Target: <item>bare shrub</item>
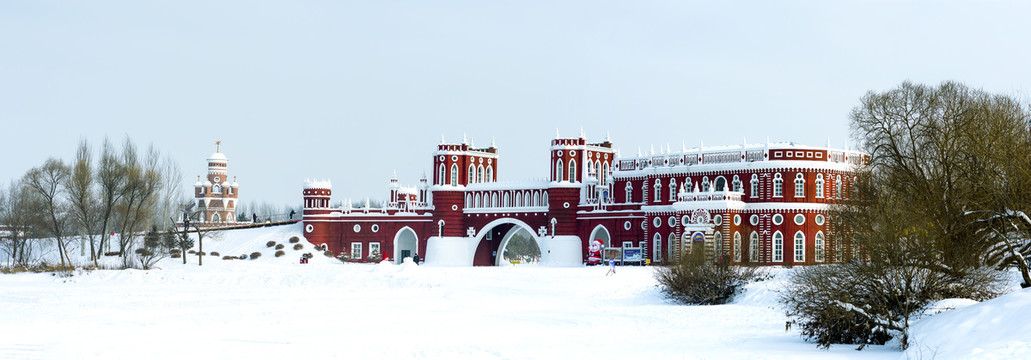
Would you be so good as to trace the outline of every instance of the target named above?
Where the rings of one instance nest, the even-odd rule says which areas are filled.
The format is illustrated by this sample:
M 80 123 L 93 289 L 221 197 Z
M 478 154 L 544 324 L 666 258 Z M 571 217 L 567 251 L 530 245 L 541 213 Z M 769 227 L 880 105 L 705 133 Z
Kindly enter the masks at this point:
M 244 260 L 248 258 L 246 254 L 242 254 L 237 257 L 237 258 L 241 260 Z
M 275 245 L 275 249 L 277 250 L 281 250 L 285 248 L 285 245 L 283 244 L 277 244 L 279 245 Z
M 332 251 L 326 250 L 325 252 L 324 250 L 324 255 L 331 258 L 334 257 L 334 253 Z
M 221 253 L 217 252 L 214 251 L 210 253 L 210 256 L 220 256 L 220 254 Z
M 171 259 L 172 258 L 180 258 L 181 256 L 182 255 L 178 252 L 174 252 L 170 254 Z
M 285 255 L 285 251 L 281 250 L 277 251 L 276 250 L 275 257 L 280 257 Z
M 266 247 L 271 247 L 276 246 L 276 242 L 274 241 L 269 241 L 266 243 Z
M 227 255 L 222 257 L 223 260 L 236 260 L 237 258 L 235 256 L 231 256 Z
M 788 314 L 799 327 L 804 338 L 816 341 L 818 345 L 825 348 L 832 344 L 859 344 L 859 350 L 870 344 L 883 344 L 894 337 L 898 337 L 902 348 L 908 347 L 908 329 L 912 316 L 934 301 L 949 298 L 966 298 L 982 301 L 999 295 L 1005 281 L 1002 273 L 988 269 L 975 269 L 958 276 L 919 266 L 886 266 L 869 262 L 854 261 L 842 264 L 815 266 L 798 269 L 782 294 L 782 301 L 787 305 Z
M 189 254 L 195 254 L 196 252 L 196 250 L 192 250 L 192 249 L 187 252 Z
M 252 252 L 250 255 L 250 259 L 256 259 L 260 257 L 261 255 L 261 253 L 259 252 Z
M 299 242 L 299 238 L 296 236 L 294 236 L 289 239 L 289 243 L 297 243 Z
M 303 245 L 298 243 L 299 244 L 295 244 L 293 248 L 295 250 L 299 250 L 303 249 Z
M 738 290 L 757 275 L 755 268 L 749 267 L 730 266 L 724 263 L 716 263 L 704 257 L 704 251 L 693 251 L 693 255 L 682 256 L 679 262 L 669 266 L 661 266 L 656 269 L 655 274 L 664 294 L 675 301 L 687 304 L 709 305 L 726 304 Z

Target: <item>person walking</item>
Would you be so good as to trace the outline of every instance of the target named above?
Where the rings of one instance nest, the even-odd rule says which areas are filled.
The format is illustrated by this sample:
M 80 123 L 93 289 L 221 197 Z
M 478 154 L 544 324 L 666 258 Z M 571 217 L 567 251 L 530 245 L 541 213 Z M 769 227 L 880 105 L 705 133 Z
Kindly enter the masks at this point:
M 613 275 L 616 273 L 615 260 L 613 259 L 609 259 L 609 263 L 610 267 L 609 270 L 606 274 L 606 276 Z

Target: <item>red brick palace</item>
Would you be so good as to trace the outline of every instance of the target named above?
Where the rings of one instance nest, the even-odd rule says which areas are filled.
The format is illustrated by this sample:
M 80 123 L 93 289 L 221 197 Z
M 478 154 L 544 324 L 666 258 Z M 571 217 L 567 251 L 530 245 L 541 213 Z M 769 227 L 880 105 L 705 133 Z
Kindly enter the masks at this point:
M 844 196 L 854 180 L 854 167 L 869 158 L 861 152 L 785 143 L 747 144 L 719 147 L 702 147 L 624 157 L 615 152 L 611 142 L 589 143 L 582 137 L 551 140 L 550 178 L 538 181 L 498 182 L 499 154 L 497 147 L 475 148 L 465 143 L 455 144 L 441 143 L 433 153 L 432 181 L 424 176 L 415 187 L 400 186 L 396 177 L 390 180 L 390 201 L 377 209 L 348 203 L 336 208 L 330 205 L 332 189 L 329 181 L 307 181 L 304 190 L 303 224 L 306 238 L 313 244 L 323 244 L 336 253 L 347 251 L 352 258 L 365 262 L 373 251 L 395 262 L 416 254 L 432 265 L 500 265 L 504 246 L 518 229 L 527 230 L 540 248 L 542 265 L 573 266 L 585 263 L 589 241 L 600 240 L 606 248 L 639 248 L 652 263 L 665 263 L 688 251 L 706 251 L 706 255 L 739 264 L 776 265 L 820 264 L 838 261 L 853 249 L 835 239 L 833 222 L 827 217 L 828 206 Z

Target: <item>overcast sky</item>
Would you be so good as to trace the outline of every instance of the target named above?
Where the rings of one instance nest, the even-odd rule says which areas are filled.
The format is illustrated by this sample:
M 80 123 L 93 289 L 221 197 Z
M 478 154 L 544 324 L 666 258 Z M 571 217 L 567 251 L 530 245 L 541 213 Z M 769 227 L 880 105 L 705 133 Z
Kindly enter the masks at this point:
M 336 199 L 387 196 L 387 181 L 395 169 L 402 183 L 413 185 L 432 164 L 430 155 L 442 136 L 455 143 L 465 134 L 480 147 L 494 139 L 501 152 L 501 181 L 547 177 L 549 141 L 558 130 L 564 135 L 578 135 L 582 127 L 591 141 L 600 141 L 608 134 L 625 156 L 636 155 L 638 147 L 723 145 L 772 140 L 841 147 L 848 136 L 848 112 L 866 91 L 890 89 L 905 80 L 935 84 L 948 79 L 1026 99 L 1031 79 L 1031 11 L 1027 2 L 859 1 L 478 1 L 11 1 L 0 1 L 0 119 L 2 123 L 0 181 L 7 183 L 51 156 L 70 160 L 81 137 L 96 145 L 106 136 L 120 142 L 127 135 L 143 146 L 151 144 L 177 159 L 186 176 L 184 190 L 201 174 L 218 138 L 229 161 L 229 174 L 238 177 L 242 200 L 299 204 L 304 178 L 331 178 Z

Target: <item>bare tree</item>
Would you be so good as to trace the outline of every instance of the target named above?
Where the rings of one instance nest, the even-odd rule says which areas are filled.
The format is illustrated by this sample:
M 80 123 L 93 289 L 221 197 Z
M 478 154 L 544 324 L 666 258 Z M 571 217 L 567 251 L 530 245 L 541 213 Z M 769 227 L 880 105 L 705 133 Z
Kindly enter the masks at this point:
M 70 212 L 72 220 L 80 235 L 87 238 L 90 245 L 90 259 L 96 267 L 98 263 L 96 236 L 98 217 L 98 211 L 92 164 L 92 153 L 86 140 L 84 139 L 80 141 L 69 179 L 65 184 L 65 189 L 70 205 Z
M 37 225 L 43 221 L 40 215 L 43 211 L 41 205 L 21 183 L 12 182 L 0 202 L 0 223 L 7 227 L 7 235 L 3 238 L 2 247 L 9 259 L 9 265 L 28 266 L 32 261 L 32 239 L 38 237 Z
M 153 214 L 156 195 L 161 183 L 159 171 L 160 156 L 154 148 L 150 147 L 146 156 L 141 163 L 135 146 L 130 139 L 126 138 L 123 148 L 122 163 L 126 179 L 122 191 L 121 201 L 117 202 L 119 231 L 119 248 L 124 262 L 127 266 L 138 235 L 148 224 Z
M 46 234 L 54 239 L 58 247 L 61 265 L 65 266 L 70 264 L 65 243 L 66 231 L 65 233 L 68 208 L 62 200 L 60 191 L 65 186 L 69 176 L 69 169 L 59 159 L 48 158 L 42 166 L 30 169 L 23 179 L 26 186 L 34 195 L 39 197 L 40 202 L 43 206 L 45 221 Z
M 105 245 L 110 239 L 108 233 L 113 226 L 112 221 L 116 206 L 123 194 L 122 190 L 126 181 L 124 174 L 123 166 L 109 140 L 105 138 L 101 150 L 99 164 L 96 174 L 96 180 L 99 186 L 100 194 L 100 219 L 100 228 L 101 236 L 96 255 L 98 258 L 103 255 Z

